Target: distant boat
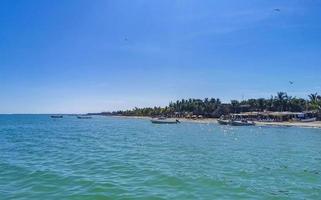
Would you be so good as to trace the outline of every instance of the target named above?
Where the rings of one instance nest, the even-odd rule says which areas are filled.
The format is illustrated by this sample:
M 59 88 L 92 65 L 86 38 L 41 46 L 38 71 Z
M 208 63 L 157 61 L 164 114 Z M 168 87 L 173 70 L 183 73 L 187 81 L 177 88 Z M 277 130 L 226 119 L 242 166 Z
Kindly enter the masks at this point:
M 218 119 L 217 122 L 221 125 L 229 125 L 230 124 L 230 120 Z
M 176 124 L 181 122 L 177 119 L 169 119 L 161 117 L 162 118 L 159 118 L 151 119 L 151 122 L 157 124 Z
M 230 123 L 230 125 L 235 126 L 254 126 L 255 124 L 256 123 L 252 121 L 242 120 L 232 120 Z
M 89 116 L 77 116 L 78 119 L 91 119 L 93 117 Z
M 316 121 L 316 117 L 312 118 L 300 119 L 300 122 L 312 122 Z
M 63 118 L 63 115 L 52 115 L 49 117 L 54 118 Z

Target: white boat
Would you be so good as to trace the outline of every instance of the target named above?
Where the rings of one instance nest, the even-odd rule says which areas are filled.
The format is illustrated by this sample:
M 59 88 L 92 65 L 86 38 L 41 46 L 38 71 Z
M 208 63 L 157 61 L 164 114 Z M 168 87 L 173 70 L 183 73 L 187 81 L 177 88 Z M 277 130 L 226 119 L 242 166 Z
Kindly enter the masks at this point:
M 78 119 L 91 119 L 93 117 L 89 116 L 77 116 Z
M 230 124 L 230 120 L 218 119 L 217 122 L 221 125 L 229 125 Z
M 300 119 L 301 122 L 312 122 L 316 121 L 316 117 L 312 118 Z
M 161 118 L 155 118 L 151 119 L 151 122 L 157 124 L 176 124 L 181 122 L 177 119 L 173 119 Z
M 230 125 L 235 126 L 254 126 L 255 124 L 256 123 L 252 121 L 242 120 L 232 120 L 230 123 Z

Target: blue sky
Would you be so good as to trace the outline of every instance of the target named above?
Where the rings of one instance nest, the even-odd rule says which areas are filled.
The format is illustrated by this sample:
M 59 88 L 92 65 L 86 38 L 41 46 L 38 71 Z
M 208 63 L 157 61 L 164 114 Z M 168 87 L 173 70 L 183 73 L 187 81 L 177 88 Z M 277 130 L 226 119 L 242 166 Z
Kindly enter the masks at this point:
M 268 97 L 278 91 L 285 91 L 294 96 L 303 97 L 312 92 L 321 92 L 321 1 L 309 0 L 166 0 L 159 1 L 141 0 L 70 0 L 66 1 L 34 0 L 1 0 L 0 8 L 0 113 L 76 113 L 106 111 L 156 105 L 160 106 L 167 105 L 169 101 L 184 98 L 220 97 L 224 101 L 235 99 L 259 97 Z M 288 84 L 290 80 L 295 81 L 293 85 Z M 280 12 L 273 10 L 279 8 Z

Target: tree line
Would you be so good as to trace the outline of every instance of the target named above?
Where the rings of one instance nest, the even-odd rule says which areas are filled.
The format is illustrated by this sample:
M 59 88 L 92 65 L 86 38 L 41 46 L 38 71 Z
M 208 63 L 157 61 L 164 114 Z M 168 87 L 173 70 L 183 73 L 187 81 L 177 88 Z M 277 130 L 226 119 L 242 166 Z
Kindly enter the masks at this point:
M 277 111 L 281 112 L 286 111 L 295 112 L 312 111 L 317 111 L 321 114 L 321 96 L 316 93 L 308 95 L 308 99 L 294 97 L 290 96 L 285 92 L 278 92 L 274 97 L 273 94 L 270 98 L 266 98 L 250 99 L 240 101 L 236 100 L 232 100 L 228 103 L 222 103 L 220 99 L 216 98 L 194 99 L 186 99 L 178 100 L 175 102 L 170 102 L 168 106 L 163 107 L 159 107 L 135 108 L 131 110 L 111 112 L 106 114 L 116 115 L 133 116 L 174 116 L 181 115 L 179 116 L 194 115 L 201 115 L 205 117 L 212 117 L 214 118 L 233 113 L 247 112 L 260 111 Z

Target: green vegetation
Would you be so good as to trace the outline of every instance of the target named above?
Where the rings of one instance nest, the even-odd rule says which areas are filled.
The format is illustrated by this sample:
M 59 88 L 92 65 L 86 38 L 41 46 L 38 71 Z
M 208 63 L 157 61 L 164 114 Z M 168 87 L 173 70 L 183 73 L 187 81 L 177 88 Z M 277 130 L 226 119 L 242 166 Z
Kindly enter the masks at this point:
M 201 115 L 205 117 L 219 117 L 226 114 L 235 113 L 255 111 L 285 111 L 296 112 L 309 111 L 313 110 L 316 111 L 321 112 L 321 96 L 316 93 L 309 95 L 307 99 L 292 97 L 288 95 L 284 92 L 278 92 L 276 96 L 272 96 L 268 99 L 263 98 L 243 100 L 244 101 L 233 100 L 229 103 L 222 103 L 220 99 L 210 98 L 212 99 L 205 98 L 204 100 L 198 99 L 179 100 L 175 102 L 170 102 L 168 106 L 164 107 L 144 108 L 134 108 L 133 110 L 121 111 L 114 112 L 109 114 L 117 115 L 134 116 L 178 116 L 197 115 Z

